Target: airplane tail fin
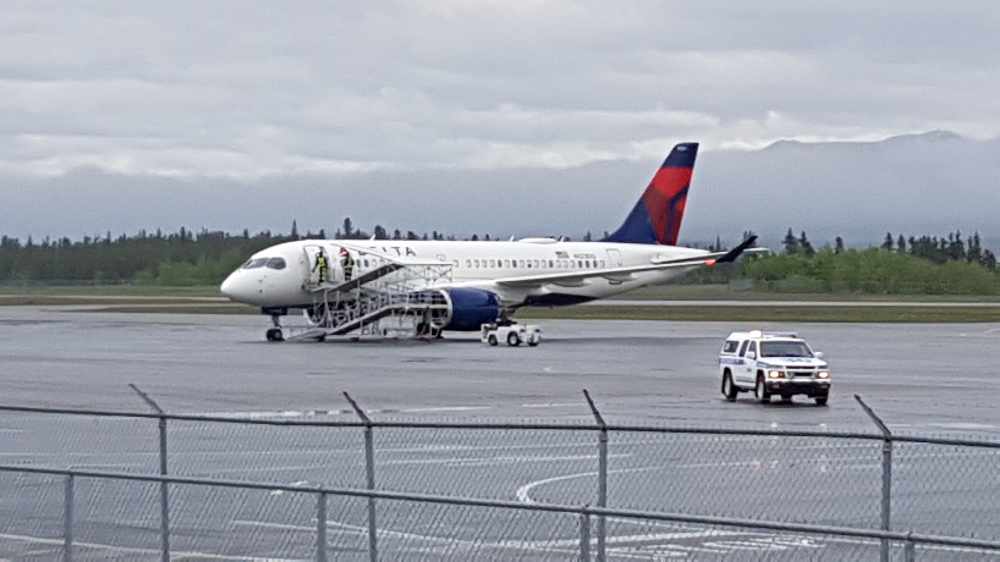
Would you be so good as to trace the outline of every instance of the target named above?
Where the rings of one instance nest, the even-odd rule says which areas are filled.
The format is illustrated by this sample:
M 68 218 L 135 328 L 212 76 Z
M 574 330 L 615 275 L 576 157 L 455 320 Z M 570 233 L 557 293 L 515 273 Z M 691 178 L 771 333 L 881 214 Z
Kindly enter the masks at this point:
M 610 242 L 676 245 L 685 208 L 688 191 L 698 150 L 698 143 L 682 143 L 675 146 L 654 176 L 640 199 L 620 227 L 604 240 Z

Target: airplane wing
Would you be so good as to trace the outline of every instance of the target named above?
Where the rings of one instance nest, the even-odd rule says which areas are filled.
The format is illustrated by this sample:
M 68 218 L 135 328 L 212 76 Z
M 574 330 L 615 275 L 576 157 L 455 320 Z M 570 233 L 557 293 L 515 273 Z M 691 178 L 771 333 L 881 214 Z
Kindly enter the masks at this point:
M 582 287 L 587 279 L 603 278 L 613 283 L 621 283 L 634 279 L 633 274 L 642 272 L 703 267 L 713 267 L 720 263 L 729 263 L 734 261 L 745 252 L 755 253 L 766 252 L 767 248 L 750 248 L 756 241 L 757 236 L 752 236 L 736 247 L 726 252 L 706 253 L 688 257 L 659 261 L 646 265 L 586 271 L 579 271 L 536 275 L 497 279 L 494 283 L 504 287 L 519 288 L 538 287 L 548 284 L 570 287 Z

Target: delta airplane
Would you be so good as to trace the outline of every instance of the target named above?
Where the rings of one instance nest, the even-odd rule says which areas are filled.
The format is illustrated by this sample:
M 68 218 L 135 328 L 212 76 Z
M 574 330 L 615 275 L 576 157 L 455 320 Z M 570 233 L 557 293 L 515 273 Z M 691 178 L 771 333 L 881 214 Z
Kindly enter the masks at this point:
M 507 322 L 520 307 L 573 305 L 663 283 L 692 270 L 733 261 L 755 244 L 753 236 L 726 253 L 676 246 L 699 144 L 682 142 L 673 148 L 621 226 L 604 240 L 597 242 L 575 242 L 544 238 L 526 238 L 515 241 L 300 240 L 279 244 L 256 253 L 221 284 L 220 291 L 234 301 L 261 307 L 262 313 L 271 315 L 275 326 L 267 332 L 267 340 L 283 340 L 279 318 L 293 309 L 301 310 L 313 326 L 320 316 L 318 294 L 347 294 L 346 287 L 358 289 L 391 272 L 404 268 L 446 266 L 450 273 L 444 278 L 429 279 L 411 289 L 419 293 L 439 295 L 446 313 L 437 317 L 434 335 L 444 331 L 478 331 L 483 323 Z M 329 264 L 328 279 L 317 282 L 316 260 L 322 254 Z M 350 275 L 345 275 L 344 262 L 352 261 Z

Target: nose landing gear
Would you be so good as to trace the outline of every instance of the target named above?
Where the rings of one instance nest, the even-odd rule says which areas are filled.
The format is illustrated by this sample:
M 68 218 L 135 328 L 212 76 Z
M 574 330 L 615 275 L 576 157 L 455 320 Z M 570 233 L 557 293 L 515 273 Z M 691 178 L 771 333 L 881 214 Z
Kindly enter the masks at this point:
M 284 341 L 284 337 L 280 322 L 280 314 L 272 314 L 271 316 L 273 327 L 266 331 L 266 339 L 270 342 L 279 342 Z

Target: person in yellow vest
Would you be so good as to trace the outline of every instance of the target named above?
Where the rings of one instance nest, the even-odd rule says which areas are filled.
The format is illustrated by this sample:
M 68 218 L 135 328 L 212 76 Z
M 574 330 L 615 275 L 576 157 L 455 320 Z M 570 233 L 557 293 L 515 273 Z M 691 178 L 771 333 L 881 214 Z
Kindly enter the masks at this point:
M 342 247 L 340 250 L 340 256 L 344 274 L 344 281 L 347 282 L 351 281 L 353 274 L 354 260 L 350 253 L 347 249 Z
M 328 271 L 329 267 L 327 259 L 324 252 L 321 251 L 317 254 L 314 266 L 312 270 L 314 272 L 318 271 L 318 283 L 322 284 L 328 280 Z

